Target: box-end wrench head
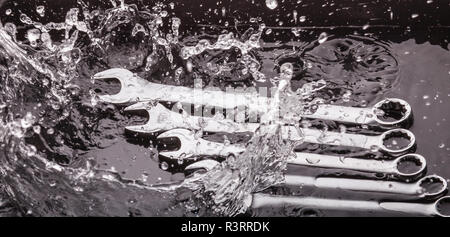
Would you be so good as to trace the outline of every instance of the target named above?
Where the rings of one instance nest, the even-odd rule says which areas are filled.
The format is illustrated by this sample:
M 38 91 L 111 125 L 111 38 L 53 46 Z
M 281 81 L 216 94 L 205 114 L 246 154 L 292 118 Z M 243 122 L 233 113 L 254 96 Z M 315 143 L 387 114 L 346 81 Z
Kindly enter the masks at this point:
M 387 98 L 375 104 L 373 107 L 367 108 L 350 107 L 327 104 L 320 104 L 316 106 L 314 113 L 310 114 L 304 114 L 302 117 L 326 120 L 331 120 L 340 122 L 358 124 L 379 125 L 383 127 L 392 127 L 401 125 L 408 121 L 412 116 L 412 110 L 410 105 L 404 100 L 396 98 Z
M 124 104 L 133 102 L 154 101 L 162 101 L 176 103 L 183 103 L 207 106 L 223 108 L 224 109 L 233 109 L 243 107 L 247 107 L 249 111 L 260 112 L 267 111 L 267 106 L 271 105 L 271 101 L 268 97 L 260 96 L 256 93 L 246 93 L 234 91 L 224 91 L 212 88 L 208 89 L 196 88 L 192 88 L 181 86 L 166 85 L 150 82 L 140 77 L 128 70 L 119 68 L 113 68 L 97 73 L 93 76 L 94 80 L 118 79 L 121 85 L 120 92 L 114 95 L 99 95 L 101 101 L 118 104 Z
M 415 145 L 415 137 L 413 133 L 408 130 L 399 128 L 386 131 L 378 136 L 373 136 L 357 134 L 343 133 L 324 131 L 307 128 L 297 128 L 293 126 L 283 126 L 282 128 L 283 138 L 288 140 L 297 141 L 302 141 L 310 143 L 323 144 L 328 145 L 341 146 L 356 147 L 371 150 L 380 150 L 386 153 L 398 154 L 411 150 Z M 387 141 L 392 138 L 399 138 L 408 139 L 407 144 L 388 144 Z

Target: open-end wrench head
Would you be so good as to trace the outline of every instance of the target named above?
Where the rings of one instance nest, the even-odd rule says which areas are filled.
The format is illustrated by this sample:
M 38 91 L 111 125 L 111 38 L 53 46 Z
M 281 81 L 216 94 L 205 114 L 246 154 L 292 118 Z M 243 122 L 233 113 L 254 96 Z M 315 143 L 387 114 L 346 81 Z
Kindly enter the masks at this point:
M 172 129 L 161 134 L 156 138 L 158 139 L 169 138 L 175 138 L 179 139 L 180 143 L 180 146 L 178 150 L 174 151 L 169 151 L 159 152 L 160 155 L 170 158 L 175 159 L 190 158 L 196 155 L 195 152 L 196 143 L 194 142 L 198 139 L 195 138 L 194 132 L 184 129 Z
M 171 115 L 169 114 L 170 110 L 167 109 L 162 105 L 158 103 L 154 104 L 151 102 L 139 102 L 125 108 L 124 111 L 130 111 L 145 110 L 148 115 L 148 120 L 145 124 L 141 125 L 136 125 L 126 126 L 125 129 L 135 132 L 142 133 L 153 133 L 170 130 L 176 128 L 175 122 L 171 121 Z
M 383 126 L 394 126 L 399 125 L 405 122 L 412 117 L 412 110 L 410 105 L 405 101 L 401 99 L 395 98 L 387 98 L 375 104 L 373 108 L 373 114 L 375 115 L 374 120 L 378 123 Z M 376 115 L 379 113 L 376 111 L 382 111 L 387 115 L 393 112 L 397 113 L 398 116 L 394 117 L 392 121 L 383 120 L 381 115 Z
M 415 146 L 416 140 L 414 135 L 411 131 L 404 129 L 399 128 L 397 129 L 392 129 L 385 132 L 380 136 L 381 140 L 379 145 L 382 151 L 389 153 L 395 154 L 402 153 L 408 151 Z M 399 137 L 408 139 L 408 143 L 405 145 L 391 148 L 386 145 L 385 144 L 385 140 L 386 141 L 390 138 L 399 138 Z
M 99 95 L 99 100 L 110 103 L 121 104 L 125 103 L 132 102 L 132 96 L 130 93 L 126 93 L 126 88 L 133 85 L 129 83 L 134 76 L 134 74 L 130 71 L 125 69 L 119 68 L 113 68 L 95 74 L 93 77 L 94 80 L 116 79 L 120 82 L 121 88 L 118 94 L 112 95 Z

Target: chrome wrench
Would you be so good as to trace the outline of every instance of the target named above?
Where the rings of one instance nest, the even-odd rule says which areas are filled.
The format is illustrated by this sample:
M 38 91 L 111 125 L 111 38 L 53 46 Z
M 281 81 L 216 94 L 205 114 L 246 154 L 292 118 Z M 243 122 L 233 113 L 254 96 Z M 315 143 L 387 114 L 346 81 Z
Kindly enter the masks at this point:
M 426 160 L 423 156 L 416 154 L 407 154 L 399 157 L 394 160 L 374 160 L 334 156 L 308 153 L 296 152 L 296 158 L 291 158 L 288 162 L 289 164 L 307 166 L 313 167 L 330 168 L 352 170 L 365 172 L 382 173 L 395 175 L 401 177 L 413 177 L 423 173 L 426 169 Z M 410 171 L 410 170 L 403 171 L 398 168 L 402 162 L 411 162 L 417 165 L 418 169 Z
M 240 107 L 248 108 L 249 112 L 266 113 L 271 105 L 272 98 L 262 96 L 255 92 L 237 93 L 233 93 L 215 90 L 187 88 L 187 87 L 166 85 L 149 82 L 139 77 L 126 69 L 115 68 L 96 73 L 93 78 L 98 80 L 102 79 L 115 78 L 119 80 L 121 85 L 121 89 L 119 93 L 114 95 L 99 95 L 101 101 L 119 104 L 147 101 L 157 101 L 176 102 L 214 107 L 218 107 L 226 109 L 232 109 Z M 336 105 L 318 104 L 314 112 L 310 114 L 306 113 L 301 114 L 300 117 L 337 121 L 346 123 L 367 124 L 377 124 L 383 126 L 393 126 L 398 125 L 408 120 L 412 115 L 411 107 L 406 101 L 394 98 L 390 98 L 378 102 L 375 106 L 368 108 L 364 108 L 348 107 Z M 392 110 L 397 114 L 389 120 L 385 118 L 387 114 L 392 114 Z
M 389 130 L 378 136 L 373 136 L 323 131 L 306 128 L 300 128 L 293 126 L 286 125 L 281 127 L 281 130 L 283 139 L 294 141 L 300 141 L 319 144 L 335 145 L 352 147 L 356 147 L 373 150 L 379 150 L 389 153 L 401 153 L 410 150 L 415 144 L 415 135 L 406 129 L 395 129 Z M 169 110 L 158 104 L 149 108 L 147 103 L 139 103 L 126 108 L 128 111 L 133 110 L 146 109 L 149 113 L 150 120 L 144 125 L 127 126 L 126 129 L 137 132 L 151 133 L 168 130 L 176 128 L 181 128 L 195 130 L 201 130 L 207 132 L 223 132 L 227 133 L 242 132 L 254 132 L 261 125 L 257 123 L 237 123 L 228 119 L 223 119 L 219 120 L 211 117 L 200 117 L 188 115 L 183 115 Z M 401 146 L 391 146 L 385 142 L 390 138 L 397 137 L 408 138 L 408 144 Z
M 435 175 L 429 175 L 424 177 L 413 183 L 409 183 L 390 181 L 363 179 L 337 178 L 331 177 L 318 177 L 295 175 L 285 174 L 282 185 L 301 186 L 306 186 L 329 189 L 339 189 L 357 191 L 401 194 L 426 198 L 435 197 L 444 193 L 447 189 L 447 181 L 442 177 Z M 217 161 L 209 159 L 198 161 L 185 167 L 185 170 L 189 172 L 200 170 L 212 171 L 220 163 Z
M 387 202 L 352 200 L 332 199 L 309 197 L 293 197 L 256 193 L 247 197 L 247 204 L 254 209 L 265 207 L 282 207 L 291 206 L 312 208 L 333 210 L 354 211 L 360 211 L 395 212 L 407 214 L 429 216 L 450 217 L 450 196 L 444 196 L 431 203 L 419 203 L 397 202 Z
M 213 142 L 205 140 L 196 136 L 194 132 L 184 129 L 174 129 L 163 133 L 158 136 L 158 139 L 165 139 L 176 138 L 180 140 L 180 146 L 178 150 L 174 151 L 163 151 L 159 152 L 159 154 L 172 159 L 188 159 L 203 156 L 217 156 L 226 157 L 232 155 L 236 156 L 240 153 L 245 152 L 245 147 L 237 145 L 226 145 L 222 143 Z
M 413 183 L 407 183 L 391 181 L 360 179 L 338 178 L 301 176 L 295 175 L 285 175 L 285 180 L 284 184 L 296 186 L 310 186 L 320 188 L 337 189 L 357 191 L 377 192 L 384 193 L 404 194 L 424 198 L 435 197 L 440 195 L 447 190 L 447 183 L 445 179 L 436 175 L 432 175 L 426 176 Z M 439 185 L 439 188 L 433 189 L 428 189 L 425 187 L 431 183 L 435 185 Z
M 383 173 L 396 175 L 400 177 L 413 177 L 425 171 L 426 167 L 426 160 L 421 155 L 415 154 L 409 154 L 401 156 L 392 161 L 380 160 L 372 160 L 315 154 L 297 152 L 295 158 L 291 158 L 288 162 L 289 164 L 319 167 L 354 170 L 368 172 Z M 198 156 L 220 156 L 225 157 L 231 155 L 236 156 L 245 151 L 245 147 L 240 145 L 226 145 L 222 143 L 208 141 L 201 138 L 196 138 L 194 132 L 184 129 L 174 129 L 161 134 L 156 138 L 160 139 L 175 138 L 179 139 L 181 146 L 175 151 L 160 151 L 159 154 L 169 158 L 176 159 L 190 158 Z M 413 162 L 420 168 L 412 171 L 401 171 L 398 167 L 403 162 Z

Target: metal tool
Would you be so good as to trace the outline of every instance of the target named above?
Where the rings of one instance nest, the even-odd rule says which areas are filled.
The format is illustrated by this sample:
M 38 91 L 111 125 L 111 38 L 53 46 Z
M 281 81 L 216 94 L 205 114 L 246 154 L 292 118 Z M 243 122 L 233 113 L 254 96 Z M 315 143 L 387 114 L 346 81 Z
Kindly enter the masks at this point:
M 373 150 L 380 150 L 389 153 L 402 153 L 411 149 L 415 144 L 415 135 L 408 130 L 400 128 L 389 130 L 378 136 L 372 136 L 325 131 L 321 131 L 316 129 L 302 128 L 294 126 L 286 125 L 281 127 L 282 135 L 283 139 L 294 141 L 302 141 L 312 143 L 343 146 L 356 147 Z M 145 103 L 139 103 L 126 108 L 127 111 L 133 110 L 146 109 L 149 113 L 150 120 L 144 125 L 127 126 L 127 129 L 137 132 L 152 133 L 177 128 L 200 130 L 207 132 L 224 132 L 228 133 L 241 132 L 254 132 L 261 125 L 257 123 L 238 123 L 228 119 L 223 119 L 219 120 L 211 117 L 200 117 L 188 115 L 184 115 L 171 111 L 160 105 L 150 106 Z M 388 144 L 387 140 L 393 138 L 404 138 L 408 139 L 408 143 L 401 146 Z
M 362 211 L 393 212 L 415 215 L 450 217 L 450 196 L 444 196 L 431 203 L 419 203 L 397 202 L 387 202 L 352 200 L 332 199 L 309 197 L 278 196 L 266 194 L 259 193 L 248 196 L 247 203 L 254 209 L 265 207 L 282 207 L 291 206 L 312 208 L 333 210 L 354 211 Z
M 169 158 L 176 159 L 188 159 L 193 157 L 208 156 L 217 156 L 226 157 L 232 155 L 236 156 L 240 153 L 245 152 L 245 147 L 237 145 L 232 144 L 226 145 L 222 143 L 213 142 L 205 140 L 201 138 L 197 138 L 194 132 L 184 129 L 174 129 L 163 133 L 158 136 L 158 139 L 171 138 L 176 138 L 180 140 L 180 146 L 178 150 L 174 151 L 165 151 L 159 152 L 159 154 Z
M 288 163 L 291 164 L 315 167 L 330 168 L 353 170 L 367 172 L 391 174 L 401 177 L 413 177 L 423 173 L 426 169 L 426 161 L 423 156 L 416 154 L 407 154 L 399 157 L 394 160 L 374 160 L 334 156 L 308 153 L 296 152 L 296 157 L 289 160 Z M 417 167 L 413 170 L 401 170 L 399 168 L 402 163 L 412 163 Z
M 121 89 L 119 93 L 114 95 L 99 95 L 101 101 L 119 104 L 147 101 L 156 101 L 177 102 L 184 103 L 229 109 L 244 107 L 248 109 L 250 113 L 266 113 L 271 103 L 271 98 L 262 96 L 255 92 L 239 93 L 233 93 L 215 90 L 189 88 L 187 87 L 166 85 L 149 82 L 139 77 L 126 69 L 115 68 L 100 72 L 94 75 L 94 79 L 98 80 L 103 79 L 114 78 L 120 81 Z M 401 124 L 409 119 L 412 115 L 412 111 L 410 105 L 404 100 L 393 98 L 389 98 L 379 102 L 370 108 L 364 108 L 348 107 L 336 105 L 318 104 L 313 113 L 309 114 L 307 113 L 301 114 L 301 117 L 336 121 L 348 123 L 363 124 L 376 124 L 389 127 Z
M 426 176 L 413 183 L 406 183 L 390 181 L 359 179 L 340 178 L 320 177 L 315 178 L 315 177 L 292 175 L 285 175 L 285 185 L 306 186 L 311 186 L 319 188 L 338 189 L 357 191 L 361 191 L 385 193 L 403 194 L 407 195 L 416 196 L 420 198 L 427 198 L 439 196 L 447 190 L 447 183 L 445 179 L 436 175 L 432 175 Z M 438 188 L 427 188 L 426 186 L 431 184 L 434 186 L 438 186 Z
M 220 120 L 209 117 L 192 116 L 186 114 L 184 115 L 170 110 L 158 103 L 154 105 L 148 102 L 139 102 L 125 108 L 124 111 L 130 111 L 143 110 L 148 111 L 149 119 L 144 125 L 139 125 L 127 126 L 126 129 L 131 131 L 143 133 L 152 133 L 171 130 L 177 128 L 182 128 L 192 130 L 202 130 L 206 132 L 226 132 L 230 133 L 241 132 L 254 132 L 259 126 L 259 124 L 251 123 L 237 123 L 227 119 Z
M 401 194 L 426 198 L 436 197 L 444 193 L 447 189 L 447 181 L 442 177 L 435 175 L 429 175 L 424 177 L 413 183 L 390 181 L 363 179 L 340 178 L 326 177 L 316 177 L 296 175 L 285 174 L 283 185 L 302 186 L 310 186 L 318 188 L 336 189 L 340 189 L 356 191 L 373 192 Z M 186 172 L 190 172 L 201 170 L 210 171 L 220 164 L 217 160 L 206 159 L 204 160 L 198 161 L 185 167 Z
M 339 156 L 335 156 L 307 153 L 297 152 L 296 157 L 289 160 L 288 164 L 301 165 L 315 167 L 331 168 L 353 170 L 368 172 L 391 174 L 401 177 L 413 177 L 423 173 L 426 169 L 426 162 L 425 158 L 417 154 L 407 154 L 399 157 L 394 160 L 371 160 Z M 235 144 L 231 145 L 227 145 L 220 143 L 208 141 L 201 138 L 195 138 L 194 132 L 184 129 L 175 129 L 163 133 L 158 136 L 157 139 L 168 138 L 177 138 L 180 142 L 180 146 L 178 150 L 174 151 L 164 151 L 159 154 L 169 158 L 177 159 L 190 158 L 196 156 L 222 156 L 237 155 L 245 151 L 245 147 Z M 413 170 L 406 170 L 404 171 L 399 169 L 401 164 L 412 163 L 418 167 Z
M 413 133 L 405 129 L 395 129 L 389 130 L 377 136 L 344 133 L 325 131 L 321 131 L 316 129 L 302 128 L 298 128 L 294 126 L 281 126 L 283 139 L 295 141 L 302 141 L 312 143 L 331 145 L 342 146 L 355 147 L 372 150 L 380 150 L 387 153 L 402 153 L 407 151 L 414 147 L 415 143 L 415 137 Z M 388 141 L 394 138 L 408 139 L 407 143 L 402 145 L 396 144 L 396 140 L 393 140 L 394 144 L 389 144 Z

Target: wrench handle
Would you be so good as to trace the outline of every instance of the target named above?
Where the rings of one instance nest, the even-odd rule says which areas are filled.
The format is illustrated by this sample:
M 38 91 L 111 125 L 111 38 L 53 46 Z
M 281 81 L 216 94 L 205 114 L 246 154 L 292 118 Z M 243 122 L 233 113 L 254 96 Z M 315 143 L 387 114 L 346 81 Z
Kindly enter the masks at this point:
M 382 173 L 397 174 L 398 172 L 395 165 L 392 161 L 370 160 L 353 158 L 342 158 L 337 156 L 333 156 L 317 154 L 308 153 L 296 152 L 296 157 L 288 161 L 289 164 L 317 167 L 327 168 L 346 169 L 367 172 Z
M 337 178 L 327 177 L 319 177 L 317 178 L 309 176 L 289 175 L 285 175 L 285 184 L 290 185 L 300 185 L 311 186 L 319 188 L 332 189 L 338 189 L 358 191 L 376 192 L 389 193 L 404 194 L 409 195 L 419 195 L 420 189 L 416 184 L 404 183 L 397 182 L 376 180 L 360 179 Z
M 273 207 L 279 207 L 294 206 L 311 208 L 333 210 L 353 211 L 357 211 L 398 212 L 408 214 L 417 214 L 427 216 L 443 215 L 435 211 L 434 204 L 407 203 L 399 202 L 388 202 L 366 201 L 352 200 L 332 199 L 309 197 L 280 196 L 258 193 L 257 193 L 252 195 L 251 206 L 252 208 Z
M 357 147 L 365 149 L 371 149 L 375 146 L 381 146 L 380 142 L 381 138 L 378 136 L 368 136 L 364 135 L 343 133 L 333 132 L 324 132 L 316 129 L 302 128 L 297 128 L 293 126 L 283 126 L 282 129 L 283 138 L 289 140 L 298 141 L 302 141 L 310 143 L 333 145 L 345 146 L 352 147 Z
M 260 96 L 256 93 L 240 93 L 198 88 L 192 88 L 180 86 L 167 85 L 149 82 L 138 77 L 131 77 L 126 85 L 122 85 L 121 93 L 122 93 L 131 98 L 128 102 L 151 101 L 157 101 L 176 102 L 199 105 L 224 108 L 227 109 L 233 109 L 237 107 L 247 107 L 253 111 L 258 111 L 267 107 L 271 102 L 269 98 Z
M 339 122 L 359 124 L 369 124 L 375 122 L 375 118 L 376 116 L 373 111 L 373 108 L 366 108 L 350 107 L 334 105 L 324 104 L 319 104 L 317 110 L 312 114 L 305 114 L 301 116 L 303 117 L 317 119 L 326 120 L 330 120 Z
M 380 207 L 378 202 L 372 201 L 358 201 L 350 200 L 330 199 L 310 197 L 279 196 L 257 193 L 253 195 L 251 207 L 253 208 L 272 207 L 297 206 L 302 207 L 333 210 L 356 211 L 383 211 L 384 209 Z

